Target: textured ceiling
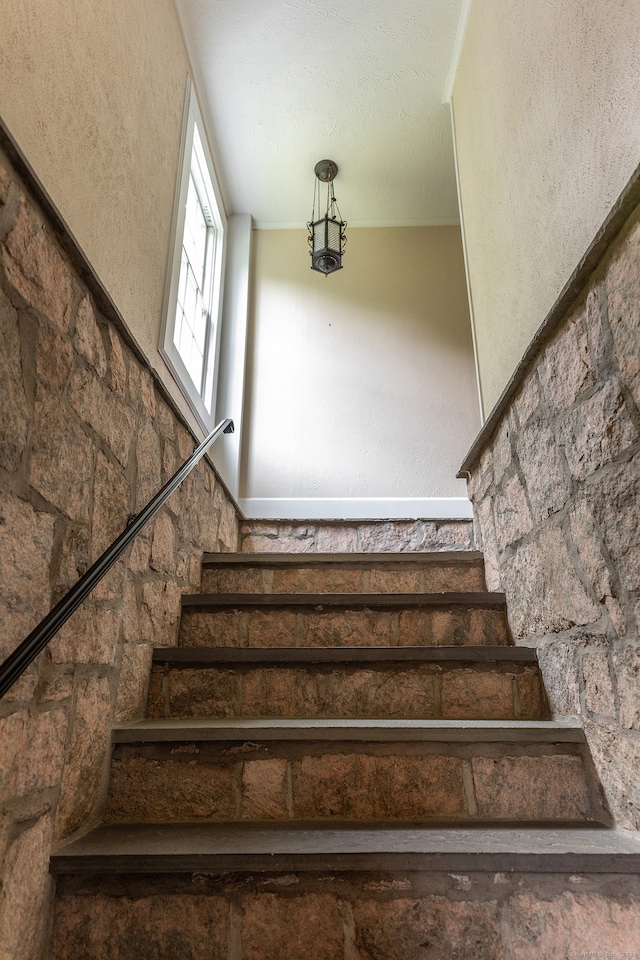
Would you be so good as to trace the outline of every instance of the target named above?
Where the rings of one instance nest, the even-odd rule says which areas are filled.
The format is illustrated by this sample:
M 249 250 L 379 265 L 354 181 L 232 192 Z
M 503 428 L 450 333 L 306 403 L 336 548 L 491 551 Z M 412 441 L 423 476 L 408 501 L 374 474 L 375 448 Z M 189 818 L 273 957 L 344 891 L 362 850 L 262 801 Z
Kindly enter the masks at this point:
M 441 104 L 464 0 L 323 0 L 176 0 L 209 126 L 224 193 L 232 213 L 250 213 L 259 227 L 295 227 L 310 219 L 316 161 L 329 156 L 341 168 L 334 188 L 343 217 L 352 225 L 412 225 L 457 221 L 458 214 L 449 108 Z

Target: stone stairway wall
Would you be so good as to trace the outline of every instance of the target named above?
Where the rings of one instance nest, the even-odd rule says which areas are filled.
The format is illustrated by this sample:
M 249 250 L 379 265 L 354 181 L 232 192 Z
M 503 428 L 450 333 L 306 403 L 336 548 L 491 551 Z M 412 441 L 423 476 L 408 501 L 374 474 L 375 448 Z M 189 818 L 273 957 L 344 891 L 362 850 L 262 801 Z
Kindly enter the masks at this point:
M 488 424 L 465 469 L 470 470 L 469 494 L 474 504 L 476 542 L 486 557 L 488 586 L 505 591 L 514 641 L 536 646 L 551 707 L 558 716 L 580 716 L 611 808 L 619 824 L 630 829 L 640 828 L 640 427 L 640 212 L 637 208 L 613 243 L 591 260 L 591 273 L 575 302 L 533 346 L 517 387 Z
M 0 153 L 0 620 L 0 659 L 5 658 L 122 530 L 129 516 L 144 505 L 194 449 L 194 439 L 129 343 L 118 318 L 99 311 L 79 266 L 62 249 L 45 217 L 7 160 Z M 51 890 L 48 865 L 52 844 L 98 813 L 105 795 L 112 722 L 143 714 L 153 645 L 176 643 L 181 593 L 198 590 L 202 552 L 237 549 L 238 521 L 235 508 L 209 464 L 203 459 L 187 481 L 0 704 L 0 854 L 2 885 L 0 904 L 0 955 L 15 960 L 34 960 L 48 925 Z

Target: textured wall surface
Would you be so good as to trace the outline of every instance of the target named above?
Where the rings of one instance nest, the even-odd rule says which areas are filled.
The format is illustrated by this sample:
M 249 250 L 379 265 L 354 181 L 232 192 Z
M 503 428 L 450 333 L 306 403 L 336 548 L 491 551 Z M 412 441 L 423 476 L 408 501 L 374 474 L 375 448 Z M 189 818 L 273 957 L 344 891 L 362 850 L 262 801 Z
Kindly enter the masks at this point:
M 132 354 L 113 325 L 97 313 L 86 290 L 4 158 L 0 155 L 0 613 L 0 658 L 5 658 L 122 530 L 129 516 L 142 507 L 194 449 L 193 438 L 155 387 L 151 375 Z M 204 459 L 0 704 L 0 855 L 4 860 L 0 914 L 0 955 L 15 960 L 32 960 L 39 955 L 39 946 L 48 921 L 50 846 L 99 813 L 106 787 L 111 722 L 141 715 L 146 701 L 152 646 L 175 644 L 182 593 L 198 589 L 202 551 L 235 550 L 239 531 L 235 509 Z
M 488 415 L 533 336 L 640 160 L 640 70 L 640 4 L 635 0 L 600 3 L 570 0 L 478 0 L 472 8 L 453 96 L 461 194 L 484 407 Z
M 430 521 L 426 520 L 406 521 L 312 521 L 301 523 L 253 520 L 242 523 L 240 529 L 240 549 L 244 552 L 283 552 L 287 553 L 362 552 L 450 551 L 474 549 L 472 525 L 471 521 Z
M 563 957 L 634 957 L 640 938 L 640 881 L 634 876 L 572 876 L 568 879 L 536 874 L 456 874 L 407 873 L 323 875 L 262 874 L 259 878 L 185 876 L 179 892 L 163 883 L 163 878 L 127 878 L 126 895 L 109 896 L 95 880 L 76 883 L 65 878 L 62 898 L 57 904 L 54 960 L 77 960 L 89 942 L 97 952 L 107 940 L 112 960 L 130 960 L 141 957 L 166 957 L 167 934 L 172 935 L 172 957 L 199 959 L 236 957 L 249 960 L 366 960 L 551 960 Z
M 0 0 L 0 115 L 60 211 L 145 354 L 190 424 L 192 414 L 158 352 L 164 285 L 167 266 L 186 77 L 189 65 L 173 0 L 75 0 Z
M 247 379 L 250 384 L 245 415 L 243 497 L 452 497 L 465 495 L 464 484 L 454 478 L 461 459 L 480 424 L 460 233 L 457 227 L 349 229 L 343 270 L 327 278 L 311 270 L 304 230 L 255 231 L 253 249 L 253 310 L 250 329 Z
M 474 504 L 476 542 L 485 554 L 488 587 L 506 592 L 511 628 L 517 643 L 536 644 L 550 705 L 557 714 L 582 716 L 597 770 L 615 818 L 623 827 L 640 828 L 640 343 L 640 225 L 635 214 L 594 275 L 583 296 L 545 348 L 506 411 L 471 476 L 469 491 Z

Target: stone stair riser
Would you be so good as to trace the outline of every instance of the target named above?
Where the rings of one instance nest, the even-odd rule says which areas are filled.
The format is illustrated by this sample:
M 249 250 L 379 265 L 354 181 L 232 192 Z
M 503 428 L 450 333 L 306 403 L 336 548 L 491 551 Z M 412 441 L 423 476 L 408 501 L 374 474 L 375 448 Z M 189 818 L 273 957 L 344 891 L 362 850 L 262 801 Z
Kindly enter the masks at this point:
M 422 820 L 432 818 L 443 820 L 568 820 L 597 819 L 600 813 L 577 745 L 436 744 L 284 743 L 202 743 L 121 745 L 114 750 L 106 819 L 116 821 L 216 820 Z
M 300 874 L 217 877 L 126 877 L 123 885 L 117 877 L 60 878 L 51 957 L 55 960 L 170 958 L 196 960 L 326 960 L 480 960 L 550 958 L 579 955 L 607 956 L 635 956 L 640 940 L 640 879 L 630 876 L 581 876 L 579 885 L 562 876 L 497 873 L 451 874 L 379 873 L 335 877 L 328 872 L 319 877 Z M 102 945 L 110 943 L 108 955 Z
M 306 608 L 302 610 L 272 608 L 225 610 L 190 607 L 183 608 L 179 642 L 181 646 L 362 646 L 412 645 L 421 646 L 462 645 L 507 645 L 510 641 L 505 611 L 498 607 L 451 607 L 427 606 L 402 610 Z
M 414 593 L 486 591 L 482 566 L 478 564 L 438 564 L 430 563 L 421 567 L 413 563 L 409 569 L 363 569 L 341 566 L 331 567 L 303 567 L 245 568 L 202 566 L 202 592 L 225 593 L 385 593 Z
M 180 669 L 156 666 L 152 672 L 147 715 L 154 718 L 225 717 L 340 717 L 437 719 L 543 719 L 546 715 L 538 668 L 532 665 L 506 664 L 488 666 L 484 664 L 431 664 L 404 666 L 390 665 L 374 667 L 363 665 L 320 667 L 216 667 Z

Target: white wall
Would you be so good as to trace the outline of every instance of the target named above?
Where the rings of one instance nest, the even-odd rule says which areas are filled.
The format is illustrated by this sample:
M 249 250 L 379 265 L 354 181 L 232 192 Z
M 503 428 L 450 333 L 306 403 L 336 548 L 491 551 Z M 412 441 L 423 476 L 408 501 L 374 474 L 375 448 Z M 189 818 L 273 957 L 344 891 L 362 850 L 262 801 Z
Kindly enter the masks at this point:
M 459 464 L 480 424 L 460 235 L 458 227 L 349 229 L 343 270 L 326 278 L 311 270 L 305 230 L 254 231 L 252 299 L 247 378 L 251 386 L 246 402 L 241 496 L 250 500 L 265 498 L 445 498 L 466 496 L 465 483 L 454 478 Z
M 460 186 L 484 410 L 488 415 L 533 336 L 640 160 L 640 2 L 636 0 L 474 0 L 453 93 Z

